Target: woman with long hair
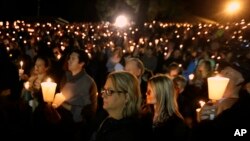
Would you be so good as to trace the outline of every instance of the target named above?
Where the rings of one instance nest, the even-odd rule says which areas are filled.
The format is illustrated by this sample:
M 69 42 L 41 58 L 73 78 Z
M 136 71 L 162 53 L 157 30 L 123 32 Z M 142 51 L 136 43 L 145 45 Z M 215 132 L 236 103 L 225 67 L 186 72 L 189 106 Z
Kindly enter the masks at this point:
M 165 138 L 170 138 L 176 140 L 187 140 L 187 138 L 189 134 L 189 129 L 185 123 L 184 124 L 183 118 L 178 109 L 177 100 L 177 96 L 173 83 L 171 79 L 164 75 L 159 74 L 159 75 L 154 76 L 148 80 L 147 93 L 147 104 L 149 104 L 153 106 L 153 117 L 152 121 L 153 125 L 153 139 L 155 140 L 159 140 Z

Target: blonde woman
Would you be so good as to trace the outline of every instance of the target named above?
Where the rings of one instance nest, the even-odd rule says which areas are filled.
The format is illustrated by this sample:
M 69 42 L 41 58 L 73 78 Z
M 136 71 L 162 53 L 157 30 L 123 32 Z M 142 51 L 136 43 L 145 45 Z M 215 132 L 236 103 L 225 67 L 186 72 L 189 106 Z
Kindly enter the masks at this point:
M 138 79 L 135 76 L 128 72 L 122 71 L 113 72 L 108 75 L 105 85 L 102 91 L 103 105 L 103 109 L 108 113 L 108 117 L 103 120 L 98 129 L 96 133 L 91 140 L 98 141 L 135 141 L 139 140 L 142 136 L 140 133 L 139 123 L 137 119 L 141 104 L 141 97 Z
M 154 76 L 148 80 L 147 93 L 147 104 L 153 105 L 154 109 L 153 116 L 153 139 L 155 140 L 159 140 L 165 138 L 171 138 L 175 140 L 187 140 L 187 138 L 189 134 L 189 129 L 185 124 L 183 120 L 183 118 L 178 109 L 177 102 L 177 96 L 172 80 L 165 75 L 160 74 L 155 76 Z

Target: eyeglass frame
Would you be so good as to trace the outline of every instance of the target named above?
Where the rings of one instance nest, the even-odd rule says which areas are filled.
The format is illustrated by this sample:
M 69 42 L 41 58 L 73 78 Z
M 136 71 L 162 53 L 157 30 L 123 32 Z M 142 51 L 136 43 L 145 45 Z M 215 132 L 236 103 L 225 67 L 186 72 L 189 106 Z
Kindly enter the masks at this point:
M 123 91 L 108 89 L 104 89 L 104 87 L 101 91 L 102 96 L 104 94 L 107 96 L 111 96 L 115 93 L 119 93 L 117 94 L 123 93 L 127 93 L 127 91 Z

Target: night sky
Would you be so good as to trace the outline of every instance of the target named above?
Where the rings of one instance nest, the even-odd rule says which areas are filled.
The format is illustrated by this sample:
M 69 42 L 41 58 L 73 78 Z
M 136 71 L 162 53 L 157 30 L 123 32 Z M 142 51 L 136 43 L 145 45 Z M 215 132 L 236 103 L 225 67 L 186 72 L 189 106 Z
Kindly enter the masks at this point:
M 1 0 L 0 5 L 0 20 L 10 20 L 24 18 L 36 18 L 38 14 L 41 17 L 60 17 L 69 21 L 90 21 L 90 22 L 99 20 L 95 4 L 96 0 Z M 188 13 L 197 16 L 208 18 L 223 18 L 223 15 L 219 15 L 219 12 L 222 8 L 223 3 L 230 0 L 179 0 L 179 5 L 183 5 L 185 13 Z M 240 18 L 250 19 L 249 12 L 244 11 L 237 15 Z M 247 3 L 243 5 L 249 5 L 250 3 L 248 0 L 241 0 Z M 38 1 L 40 1 L 40 11 L 38 5 Z

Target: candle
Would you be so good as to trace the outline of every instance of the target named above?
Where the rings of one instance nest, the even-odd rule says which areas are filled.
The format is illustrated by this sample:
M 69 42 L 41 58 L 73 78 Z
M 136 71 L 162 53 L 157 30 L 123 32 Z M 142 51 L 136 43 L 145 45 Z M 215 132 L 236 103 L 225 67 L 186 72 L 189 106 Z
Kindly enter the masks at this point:
M 201 109 L 205 104 L 205 102 L 201 100 L 199 102 Z
M 63 94 L 61 93 L 57 93 L 55 96 L 55 98 L 53 102 L 52 106 L 55 108 L 59 107 L 65 100 L 65 98 Z
M 130 52 L 133 52 L 134 50 L 134 46 L 130 46 Z
M 199 102 L 200 108 L 197 108 L 196 111 L 196 117 L 198 122 L 200 122 L 200 113 L 201 109 L 205 104 L 205 102 L 201 100 Z
M 50 78 L 48 78 L 47 82 L 42 82 L 41 84 L 43 96 L 44 101 L 47 102 L 53 102 L 55 92 L 57 84 L 53 82 L 52 83 Z
M 199 123 L 200 121 L 200 114 L 201 108 L 197 108 L 196 111 L 196 118 Z
M 190 74 L 189 76 L 189 80 L 193 80 L 194 76 L 194 74 Z
M 20 69 L 22 69 L 23 65 L 23 61 L 20 61 Z
M 29 89 L 30 85 L 29 81 L 27 81 L 24 83 L 24 87 L 27 91 Z
M 229 78 L 228 78 L 217 76 L 213 77 L 210 77 L 207 79 L 208 83 L 208 87 L 209 99 L 213 100 L 217 100 L 221 99 L 224 93 L 226 88 L 229 81 Z

